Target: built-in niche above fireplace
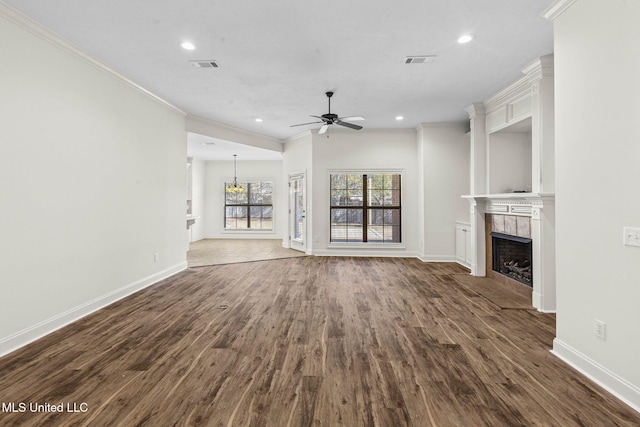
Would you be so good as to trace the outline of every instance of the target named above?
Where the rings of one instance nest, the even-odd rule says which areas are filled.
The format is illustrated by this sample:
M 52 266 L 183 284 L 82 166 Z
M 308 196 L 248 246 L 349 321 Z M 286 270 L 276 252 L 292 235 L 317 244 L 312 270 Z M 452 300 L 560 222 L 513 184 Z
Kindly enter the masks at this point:
M 492 245 L 492 270 L 498 273 L 531 287 L 533 287 L 532 248 L 532 239 L 494 232 L 491 233 Z

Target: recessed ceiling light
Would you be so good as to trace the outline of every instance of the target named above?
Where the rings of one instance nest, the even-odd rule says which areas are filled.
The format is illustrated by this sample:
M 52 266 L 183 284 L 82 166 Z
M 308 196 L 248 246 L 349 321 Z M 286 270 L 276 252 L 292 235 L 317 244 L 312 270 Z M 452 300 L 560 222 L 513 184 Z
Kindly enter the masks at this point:
M 397 115 L 395 119 L 398 121 L 400 121 L 404 119 L 404 117 L 399 115 L 398 117 Z
M 201 145 L 206 146 L 211 146 L 215 145 L 215 143 L 211 141 L 205 141 L 207 142 L 202 142 Z
M 473 40 L 474 38 L 474 36 L 470 34 L 465 34 L 458 38 L 457 42 L 460 44 L 464 44 L 469 42 Z
M 256 122 L 260 123 L 263 122 L 263 119 L 259 118 L 256 118 L 255 121 Z
M 180 45 L 183 49 L 188 50 L 193 50 L 195 49 L 195 45 L 192 43 L 188 41 L 182 41 Z

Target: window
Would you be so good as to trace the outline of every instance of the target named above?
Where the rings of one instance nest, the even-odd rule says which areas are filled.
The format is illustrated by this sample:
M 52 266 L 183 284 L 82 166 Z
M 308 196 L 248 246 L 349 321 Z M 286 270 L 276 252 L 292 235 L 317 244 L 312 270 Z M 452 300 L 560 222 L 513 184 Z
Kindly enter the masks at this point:
M 245 191 L 233 192 L 225 192 L 224 225 L 224 230 L 273 230 L 273 182 L 267 181 L 256 181 L 252 182 L 238 182 L 238 186 Z M 225 190 L 232 183 L 225 182 Z
M 381 173 L 359 174 L 349 173 L 330 173 L 330 242 L 401 243 L 401 174 Z

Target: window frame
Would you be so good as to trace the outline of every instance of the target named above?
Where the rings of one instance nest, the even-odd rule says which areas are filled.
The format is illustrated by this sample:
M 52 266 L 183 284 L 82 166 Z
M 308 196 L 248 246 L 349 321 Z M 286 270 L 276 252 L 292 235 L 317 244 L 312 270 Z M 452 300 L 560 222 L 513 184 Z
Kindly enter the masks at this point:
M 403 210 L 403 200 L 402 200 L 404 180 L 404 170 L 396 169 L 330 169 L 327 175 L 327 192 L 326 199 L 329 205 L 328 212 L 328 247 L 352 248 L 405 248 L 405 238 L 402 225 L 404 215 Z M 373 209 L 391 209 L 399 211 L 399 217 L 398 230 L 400 242 L 368 241 L 367 226 L 369 211 Z M 362 232 L 362 241 L 332 241 L 332 213 L 334 209 L 356 209 L 362 211 L 362 221 L 363 225 Z M 368 204 L 368 180 L 364 177 L 370 175 L 399 175 L 400 179 L 400 184 L 398 190 L 399 202 L 398 206 L 373 205 Z M 363 198 L 362 204 L 357 206 L 347 205 L 332 205 L 332 182 L 331 177 L 336 174 L 353 175 L 360 175 L 363 180 L 362 186 Z
M 247 191 L 247 203 L 227 203 L 227 186 L 234 181 L 231 179 L 224 179 L 222 183 L 222 195 L 223 201 L 222 206 L 223 210 L 222 217 L 222 233 L 266 233 L 270 234 L 275 233 L 275 204 L 276 180 L 272 178 L 251 178 L 247 179 L 238 179 L 238 185 L 246 185 Z M 249 228 L 251 224 L 251 207 L 267 207 L 271 208 L 271 228 Z M 247 228 L 227 228 L 227 207 L 241 207 L 247 209 Z M 250 190 L 251 185 L 257 183 L 261 184 L 266 183 L 271 183 L 271 204 L 257 203 L 251 203 Z

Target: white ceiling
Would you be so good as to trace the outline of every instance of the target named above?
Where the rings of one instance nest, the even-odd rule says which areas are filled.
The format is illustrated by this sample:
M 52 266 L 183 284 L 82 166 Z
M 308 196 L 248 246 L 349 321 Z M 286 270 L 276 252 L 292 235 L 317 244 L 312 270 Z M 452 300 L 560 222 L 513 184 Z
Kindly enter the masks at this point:
M 308 116 L 327 113 L 326 91 L 333 90 L 332 112 L 342 116 L 363 116 L 367 120 L 357 123 L 369 128 L 413 128 L 422 122 L 462 121 L 469 119 L 465 110 L 471 103 L 484 99 L 520 77 L 522 68 L 537 57 L 552 53 L 552 23 L 539 16 L 552 0 L 404 0 L 395 2 L 378 0 L 171 1 L 151 0 L 3 0 L 8 4 L 40 23 L 77 47 L 152 92 L 190 114 L 272 137 L 285 138 L 319 126 L 289 127 L 293 124 L 314 121 Z M 404 65 L 405 57 L 413 55 L 438 55 L 432 64 Z M 188 60 L 217 60 L 219 69 L 198 69 L 188 64 Z M 475 40 L 462 46 L 455 41 L 464 33 L 474 33 Z M 179 46 L 184 39 L 193 42 L 197 49 L 188 52 Z M 405 116 L 403 121 L 395 121 L 397 115 Z

